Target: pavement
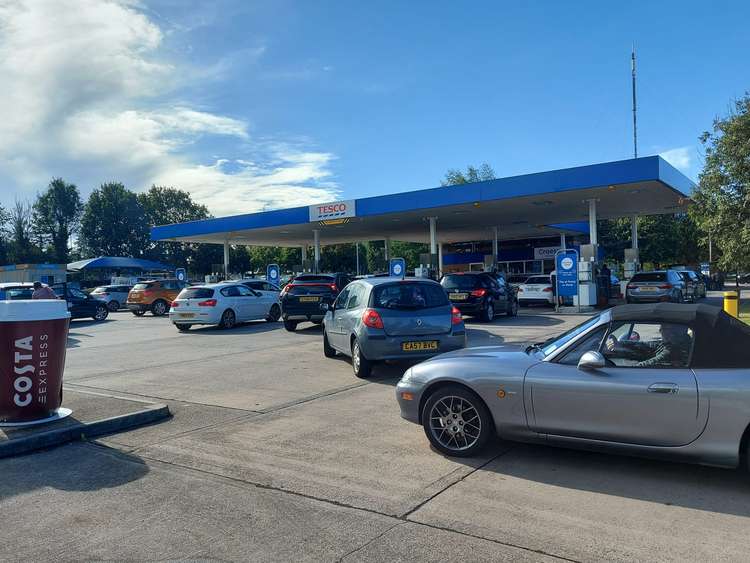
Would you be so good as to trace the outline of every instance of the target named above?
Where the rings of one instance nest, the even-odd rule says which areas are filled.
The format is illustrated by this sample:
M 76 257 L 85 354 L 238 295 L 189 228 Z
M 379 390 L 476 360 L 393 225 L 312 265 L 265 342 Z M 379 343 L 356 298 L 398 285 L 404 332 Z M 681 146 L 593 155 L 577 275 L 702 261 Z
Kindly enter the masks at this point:
M 195 559 L 273 561 L 553 561 L 649 560 L 668 561 L 744 560 L 750 512 L 750 480 L 741 472 L 496 441 L 481 458 L 449 459 L 432 450 L 421 429 L 400 419 L 393 388 L 406 365 L 379 365 L 370 380 L 355 379 L 348 360 L 323 358 L 320 329 L 306 324 L 291 334 L 278 324 L 254 323 L 227 332 L 206 327 L 179 334 L 166 318 L 141 317 L 120 312 L 104 323 L 72 322 L 66 366 L 66 393 L 95 393 L 168 404 L 174 417 L 167 421 L 93 440 L 0 460 L 0 509 L 8 516 L 0 530 L 0 560 Z M 470 345 L 536 341 L 570 328 L 584 318 L 532 307 L 513 320 L 500 317 L 490 324 L 468 322 Z

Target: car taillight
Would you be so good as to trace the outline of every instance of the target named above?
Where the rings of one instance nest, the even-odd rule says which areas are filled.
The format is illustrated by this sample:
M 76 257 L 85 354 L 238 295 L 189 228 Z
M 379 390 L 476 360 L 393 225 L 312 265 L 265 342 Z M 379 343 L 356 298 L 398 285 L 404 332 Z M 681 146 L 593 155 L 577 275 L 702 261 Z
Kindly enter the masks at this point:
M 382 319 L 378 312 L 372 309 L 366 309 L 363 314 L 362 319 L 363 322 L 367 327 L 379 329 L 383 329 L 384 327 Z
M 548 287 L 550 286 L 546 287 L 541 291 L 546 292 L 552 292 L 552 287 Z
M 330 289 L 334 292 L 338 292 L 338 288 L 337 288 L 336 284 L 329 284 Z
M 205 300 L 198 303 L 198 306 L 207 307 L 213 307 L 217 305 L 217 300 L 215 299 L 207 299 L 209 300 Z
M 459 309 L 454 306 L 452 307 L 451 316 L 451 321 L 452 325 L 462 324 L 462 315 Z
M 672 289 L 673 287 L 673 285 L 671 284 L 663 284 L 658 286 L 659 289 Z
M 471 296 L 474 297 L 482 297 L 486 295 L 487 291 L 486 289 L 482 288 L 471 291 Z
M 176 301 L 172 301 L 171 303 L 171 307 L 174 308 L 178 307 L 179 305 L 180 304 Z
M 294 285 L 290 283 L 291 284 L 287 284 L 281 291 L 281 294 L 284 295 L 289 292 L 290 289 L 294 287 Z

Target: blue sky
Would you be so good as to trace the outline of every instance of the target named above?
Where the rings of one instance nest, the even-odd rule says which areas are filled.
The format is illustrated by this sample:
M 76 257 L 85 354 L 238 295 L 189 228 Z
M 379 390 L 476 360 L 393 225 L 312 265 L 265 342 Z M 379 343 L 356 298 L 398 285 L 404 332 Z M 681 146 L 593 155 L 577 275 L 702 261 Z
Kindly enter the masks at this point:
M 10 86 L 0 97 L 0 204 L 31 196 L 56 175 L 76 183 L 85 195 L 103 181 L 118 180 L 139 191 L 154 182 L 185 188 L 218 215 L 436 186 L 447 169 L 488 162 L 502 176 L 631 157 L 630 48 L 634 40 L 638 54 L 639 154 L 661 154 L 695 180 L 701 166 L 698 135 L 750 87 L 749 3 L 663 2 L 608 3 L 598 2 L 288 2 L 145 0 L 141 1 L 17 0 L 0 6 L 0 26 L 9 31 L 0 36 L 0 78 Z

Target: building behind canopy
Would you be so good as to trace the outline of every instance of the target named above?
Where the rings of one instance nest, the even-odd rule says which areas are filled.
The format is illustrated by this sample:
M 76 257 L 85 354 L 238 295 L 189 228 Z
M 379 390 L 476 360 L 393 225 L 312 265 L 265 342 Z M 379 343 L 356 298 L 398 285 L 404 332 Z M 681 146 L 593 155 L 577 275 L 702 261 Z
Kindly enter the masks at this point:
M 321 245 L 384 239 L 387 260 L 390 240 L 428 243 L 429 252 L 424 261 L 440 272 L 455 269 L 498 267 L 511 272 L 534 273 L 552 270 L 555 252 L 575 244 L 587 262 L 597 260 L 597 220 L 629 217 L 632 221 L 631 247 L 622 258 L 631 271 L 638 265 L 637 217 L 647 215 L 674 214 L 685 210 L 695 184 L 659 156 L 641 158 L 535 173 L 455 186 L 441 187 L 169 225 L 153 227 L 151 234 L 152 240 L 220 244 L 224 245 L 225 273 L 230 273 L 229 245 L 287 246 L 301 248 L 302 265 L 317 271 Z M 308 248 L 312 246 L 312 257 L 308 260 Z

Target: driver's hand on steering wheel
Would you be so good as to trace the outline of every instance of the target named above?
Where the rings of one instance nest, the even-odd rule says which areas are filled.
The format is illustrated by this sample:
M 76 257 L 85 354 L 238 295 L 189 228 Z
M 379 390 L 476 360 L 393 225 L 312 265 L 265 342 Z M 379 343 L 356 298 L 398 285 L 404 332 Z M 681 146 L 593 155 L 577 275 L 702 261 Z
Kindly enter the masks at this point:
M 617 342 L 616 338 L 612 335 L 609 335 L 606 340 L 605 345 L 608 351 L 613 352 L 615 351 Z

